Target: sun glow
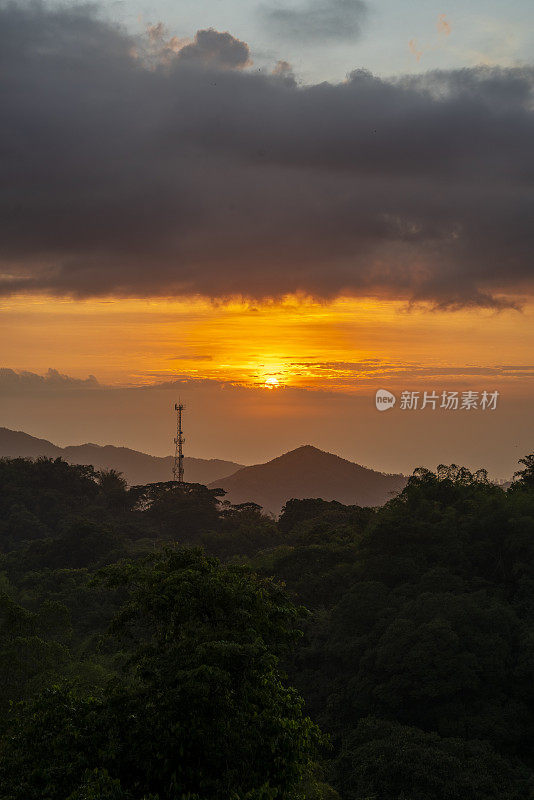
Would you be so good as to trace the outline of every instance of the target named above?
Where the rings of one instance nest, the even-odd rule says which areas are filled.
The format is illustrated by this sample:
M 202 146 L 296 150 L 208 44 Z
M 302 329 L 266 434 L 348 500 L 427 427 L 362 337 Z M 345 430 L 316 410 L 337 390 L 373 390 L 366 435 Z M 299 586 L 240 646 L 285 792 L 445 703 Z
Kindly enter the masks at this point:
M 269 389 L 273 389 L 280 386 L 280 384 L 279 380 L 275 377 L 270 377 L 265 380 L 265 387 Z
M 463 365 L 459 380 L 466 374 L 466 364 L 477 370 L 497 364 L 529 364 L 534 344 L 534 305 L 526 306 L 523 313 L 474 310 L 434 313 L 415 308 L 408 312 L 404 303 L 373 298 L 360 299 L 343 297 L 321 302 L 308 297 L 294 296 L 256 302 L 241 299 L 213 302 L 201 297 L 141 300 L 116 298 L 81 300 L 20 296 L 1 299 L 0 360 L 5 366 L 42 373 L 51 366 L 78 378 L 92 373 L 103 383 L 140 386 L 179 379 L 209 381 L 271 391 L 281 402 L 291 388 L 362 393 L 378 385 L 413 389 L 415 383 L 434 379 L 450 383 L 452 376 L 444 371 L 448 365 Z M 518 373 L 507 380 L 515 386 L 529 377 Z

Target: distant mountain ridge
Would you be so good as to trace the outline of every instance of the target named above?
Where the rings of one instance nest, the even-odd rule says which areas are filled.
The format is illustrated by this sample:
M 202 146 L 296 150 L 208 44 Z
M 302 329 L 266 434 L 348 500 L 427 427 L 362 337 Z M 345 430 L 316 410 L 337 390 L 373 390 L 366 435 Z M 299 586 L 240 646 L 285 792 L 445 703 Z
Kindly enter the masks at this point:
M 184 457 L 185 480 L 226 490 L 225 499 L 233 503 L 256 502 L 268 512 L 278 514 L 288 499 L 320 498 L 364 506 L 382 505 L 405 486 L 408 477 L 400 474 L 384 474 L 309 445 L 304 445 L 263 464 L 244 466 L 231 461 Z M 172 480 L 172 457 L 156 457 L 128 448 L 109 445 L 102 446 L 91 443 L 62 447 L 20 431 L 0 427 L 0 457 L 60 457 L 73 464 L 91 464 L 97 469 L 114 469 L 122 473 L 130 485 Z
M 90 443 L 62 448 L 47 440 L 35 437 L 23 432 L 0 427 L 0 457 L 24 457 L 35 458 L 42 456 L 53 458 L 60 457 L 72 464 L 91 464 L 97 469 L 113 469 L 121 471 L 130 485 L 172 480 L 172 456 L 157 457 L 124 447 L 118 447 L 110 445 L 102 446 Z M 231 461 L 185 457 L 184 461 L 185 477 L 188 482 L 207 484 L 225 477 L 240 469 L 243 465 Z
M 225 499 L 235 504 L 250 501 L 256 502 L 269 512 L 277 514 L 288 499 L 322 498 L 326 500 L 336 500 L 342 503 L 369 506 L 382 505 L 405 486 L 408 477 L 400 474 L 386 474 L 362 466 L 309 445 L 304 445 L 263 464 L 245 467 L 223 479 L 216 479 L 209 488 L 223 488 L 227 493 Z

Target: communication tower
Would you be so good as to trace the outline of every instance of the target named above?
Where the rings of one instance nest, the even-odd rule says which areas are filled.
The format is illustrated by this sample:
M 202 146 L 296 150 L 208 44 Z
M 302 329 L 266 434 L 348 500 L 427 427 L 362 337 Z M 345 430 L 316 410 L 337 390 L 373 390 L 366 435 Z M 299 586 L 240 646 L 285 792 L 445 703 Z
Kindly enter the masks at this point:
M 176 414 L 176 436 L 174 440 L 175 446 L 175 452 L 173 466 L 173 474 L 174 480 L 180 484 L 184 484 L 184 466 L 183 445 L 185 442 L 182 429 L 182 414 L 184 410 L 184 405 L 179 401 L 174 407 Z

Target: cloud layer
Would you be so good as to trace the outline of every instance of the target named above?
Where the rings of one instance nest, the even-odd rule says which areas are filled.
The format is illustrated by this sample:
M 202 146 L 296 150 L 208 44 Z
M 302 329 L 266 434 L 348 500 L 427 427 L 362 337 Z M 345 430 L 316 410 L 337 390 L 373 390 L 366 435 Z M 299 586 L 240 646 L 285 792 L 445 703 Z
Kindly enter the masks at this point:
M 280 5 L 272 5 L 264 6 L 262 15 L 265 23 L 278 35 L 288 39 L 312 42 L 318 42 L 326 40 L 353 40 L 361 36 L 361 29 L 367 15 L 367 3 L 362 0 L 310 0 L 305 4 L 291 8 Z
M 203 67 L 215 69 L 240 69 L 251 65 L 250 50 L 246 43 L 237 39 L 227 32 L 221 33 L 211 28 L 197 31 L 193 40 L 181 39 L 175 36 L 169 37 L 165 27 L 161 22 L 154 25 L 149 25 L 147 29 L 149 52 L 143 54 L 163 64 L 169 60 L 184 61 Z
M 45 291 L 78 295 L 203 293 L 212 296 L 243 294 L 257 297 L 303 291 L 326 297 L 342 292 L 382 294 L 443 305 L 508 305 L 511 295 L 529 293 L 533 284 L 534 68 L 472 69 L 385 81 L 358 70 L 343 83 L 299 87 L 287 69 L 268 75 L 244 67 L 249 61 L 248 46 L 228 34 L 205 30 L 186 46 L 166 47 L 164 59 L 145 58 L 148 46 L 105 21 L 87 6 L 53 8 L 35 2 L 0 6 L 0 80 L 4 123 L 0 130 L 0 292 Z
M 7 368 L 0 368 L 0 390 L 2 394 L 14 392 L 28 392 L 33 393 L 40 390 L 91 389 L 101 387 L 94 375 L 81 379 L 62 374 L 58 370 L 51 368 L 43 375 L 28 371 L 17 371 Z

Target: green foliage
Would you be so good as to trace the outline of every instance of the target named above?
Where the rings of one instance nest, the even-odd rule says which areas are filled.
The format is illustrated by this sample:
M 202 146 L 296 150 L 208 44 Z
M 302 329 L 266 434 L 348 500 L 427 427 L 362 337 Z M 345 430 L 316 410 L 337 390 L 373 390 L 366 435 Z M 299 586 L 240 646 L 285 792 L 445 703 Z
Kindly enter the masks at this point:
M 221 567 L 217 561 L 205 557 L 200 551 L 180 549 L 135 564 L 109 569 L 107 579 L 111 586 L 125 587 L 129 597 L 115 620 L 115 629 L 132 653 L 127 663 L 135 682 L 128 694 L 117 698 L 129 720 L 143 709 L 142 727 L 131 730 L 131 754 L 125 754 L 127 774 L 150 775 L 145 790 L 164 792 L 174 785 L 207 799 L 234 791 L 237 798 L 267 786 L 289 789 L 300 777 L 309 753 L 317 740 L 317 730 L 302 714 L 302 702 L 293 690 L 284 686 L 277 665 L 277 656 L 296 638 L 297 611 L 278 586 L 270 581 L 261 581 L 242 567 Z M 168 767 L 154 771 L 154 749 Z M 167 742 L 169 729 L 174 732 L 173 741 Z
M 515 800 L 534 797 L 534 783 L 525 770 L 511 764 L 483 742 L 441 737 L 434 733 L 426 733 L 418 729 L 369 717 L 361 720 L 355 730 L 347 733 L 344 737 L 340 752 L 333 765 L 336 784 L 341 788 L 342 796 L 346 800 L 365 800 L 369 798 L 388 800 Z
M 86 772 L 82 783 L 79 788 L 70 795 L 66 800 L 126 800 L 127 796 L 123 791 L 119 780 L 111 778 L 107 770 L 94 769 Z
M 351 542 L 358 541 L 360 535 L 367 525 L 373 513 L 370 508 L 363 508 L 356 506 L 345 506 L 336 501 L 325 501 L 320 499 L 292 500 L 287 502 L 282 510 L 278 524 L 279 529 L 292 543 L 301 544 L 320 544 L 326 541 Z
M 33 462 L 27 459 L 4 459 L 0 460 L 0 545 L 15 547 L 20 541 L 40 538 L 57 530 L 62 520 L 72 514 L 78 514 L 80 509 L 94 502 L 98 494 L 95 471 L 90 466 L 72 466 L 60 459 L 52 459 L 40 458 Z
M 534 489 L 534 454 L 530 454 L 524 458 L 519 460 L 519 463 L 524 465 L 523 469 L 517 471 L 514 475 L 514 482 L 512 485 L 512 489 Z
M 120 473 L 113 469 L 99 471 L 97 474 L 97 481 L 99 488 L 99 493 L 102 501 L 106 508 L 116 511 L 126 511 L 131 509 L 132 501 L 131 495 L 129 494 L 126 481 Z
M 363 740 L 369 727 L 360 728 L 361 720 L 371 716 L 432 736 L 465 744 L 485 740 L 500 766 L 509 770 L 509 787 L 499 789 L 465 788 L 472 777 L 468 763 L 464 764 L 470 779 L 457 772 L 454 781 L 458 788 L 416 787 L 415 766 L 408 761 L 401 788 L 364 782 L 357 762 L 353 774 L 359 776 L 352 795 L 343 782 L 339 764 L 333 780 L 342 797 L 416 798 L 467 797 L 530 797 L 533 764 L 528 747 L 534 723 L 532 570 L 534 565 L 534 497 L 527 487 L 507 493 L 489 483 L 484 473 L 473 474 L 454 467 L 440 467 L 437 474 L 418 469 L 403 492 L 372 516 L 355 552 L 351 582 L 328 613 L 319 613 L 308 627 L 305 645 L 291 665 L 291 677 L 306 697 L 312 714 L 333 737 L 338 754 L 346 747 L 348 731 L 360 731 L 355 759 L 370 764 Z M 382 751 L 374 746 L 377 776 L 385 761 Z M 392 749 L 401 748 L 401 741 L 395 734 Z M 442 775 L 436 783 L 448 787 Z
M 105 564 L 125 556 L 127 552 L 124 542 L 107 525 L 82 518 L 72 518 L 58 537 L 37 539 L 24 544 L 12 555 L 11 562 L 14 568 L 20 575 L 45 568 L 50 569 L 77 569 Z
M 356 557 L 356 548 L 349 545 L 324 543 L 305 546 L 292 546 L 286 545 L 264 553 L 251 560 L 252 567 L 263 575 L 275 575 L 285 583 L 288 590 L 294 598 L 304 603 L 308 608 L 317 609 L 332 606 L 351 585 L 355 578 L 354 562 Z
M 160 536 L 165 539 L 196 544 L 201 533 L 217 528 L 219 519 L 218 498 L 224 494 L 223 490 L 211 489 L 199 484 L 187 484 L 181 485 L 175 482 L 165 482 L 132 487 L 130 491 L 131 501 L 134 509 L 144 512 L 156 527 Z
M 202 535 L 200 542 L 207 552 L 223 559 L 239 556 L 252 557 L 260 551 L 270 549 L 281 544 L 283 538 L 276 523 L 261 513 L 261 507 L 254 503 L 246 503 L 235 505 L 223 503 L 219 521 L 214 529 Z
M 35 698 L 12 708 L 4 724 L 4 733 L 0 750 L 0 797 L 4 800 L 65 800 L 79 785 L 81 776 L 93 767 L 92 761 L 99 751 L 105 751 L 108 744 L 105 732 L 98 723 L 102 705 L 100 700 L 91 697 L 83 698 L 62 687 L 54 687 L 46 690 Z
M 288 501 L 277 523 L 252 502 L 233 507 L 208 488 L 171 482 L 128 489 L 118 474 L 46 460 L 0 460 L 0 800 L 410 800 L 534 800 L 534 480 L 534 455 L 529 455 L 508 491 L 491 484 L 483 470 L 474 473 L 455 465 L 416 470 L 403 492 L 380 509 L 364 509 L 316 499 Z M 329 735 L 326 747 L 316 724 Z
M 19 605 L 4 593 L 0 598 L 0 674 L 2 678 L 0 685 L 0 711 L 7 709 L 10 701 L 15 701 L 28 696 L 45 685 L 48 680 L 66 666 L 69 660 L 69 652 L 64 642 L 68 641 L 70 634 L 70 622 L 67 609 L 59 603 L 47 602 L 41 608 L 39 613 L 30 612 Z
M 125 647 L 125 674 L 112 682 L 103 696 L 86 698 L 64 689 L 53 690 L 13 710 L 0 758 L 0 796 L 14 800 L 61 799 L 91 789 L 77 789 L 80 774 L 87 770 L 108 770 L 106 790 L 139 800 L 150 794 L 166 799 L 198 797 L 204 800 L 269 800 L 288 795 L 300 783 L 320 738 L 315 725 L 303 715 L 303 702 L 294 690 L 284 685 L 276 657 L 295 639 L 298 611 L 272 581 L 261 581 L 242 567 L 224 567 L 195 550 L 181 549 L 108 569 L 103 579 L 112 590 L 124 590 L 124 601 L 113 626 Z M 15 786 L 14 774 L 23 775 Z

